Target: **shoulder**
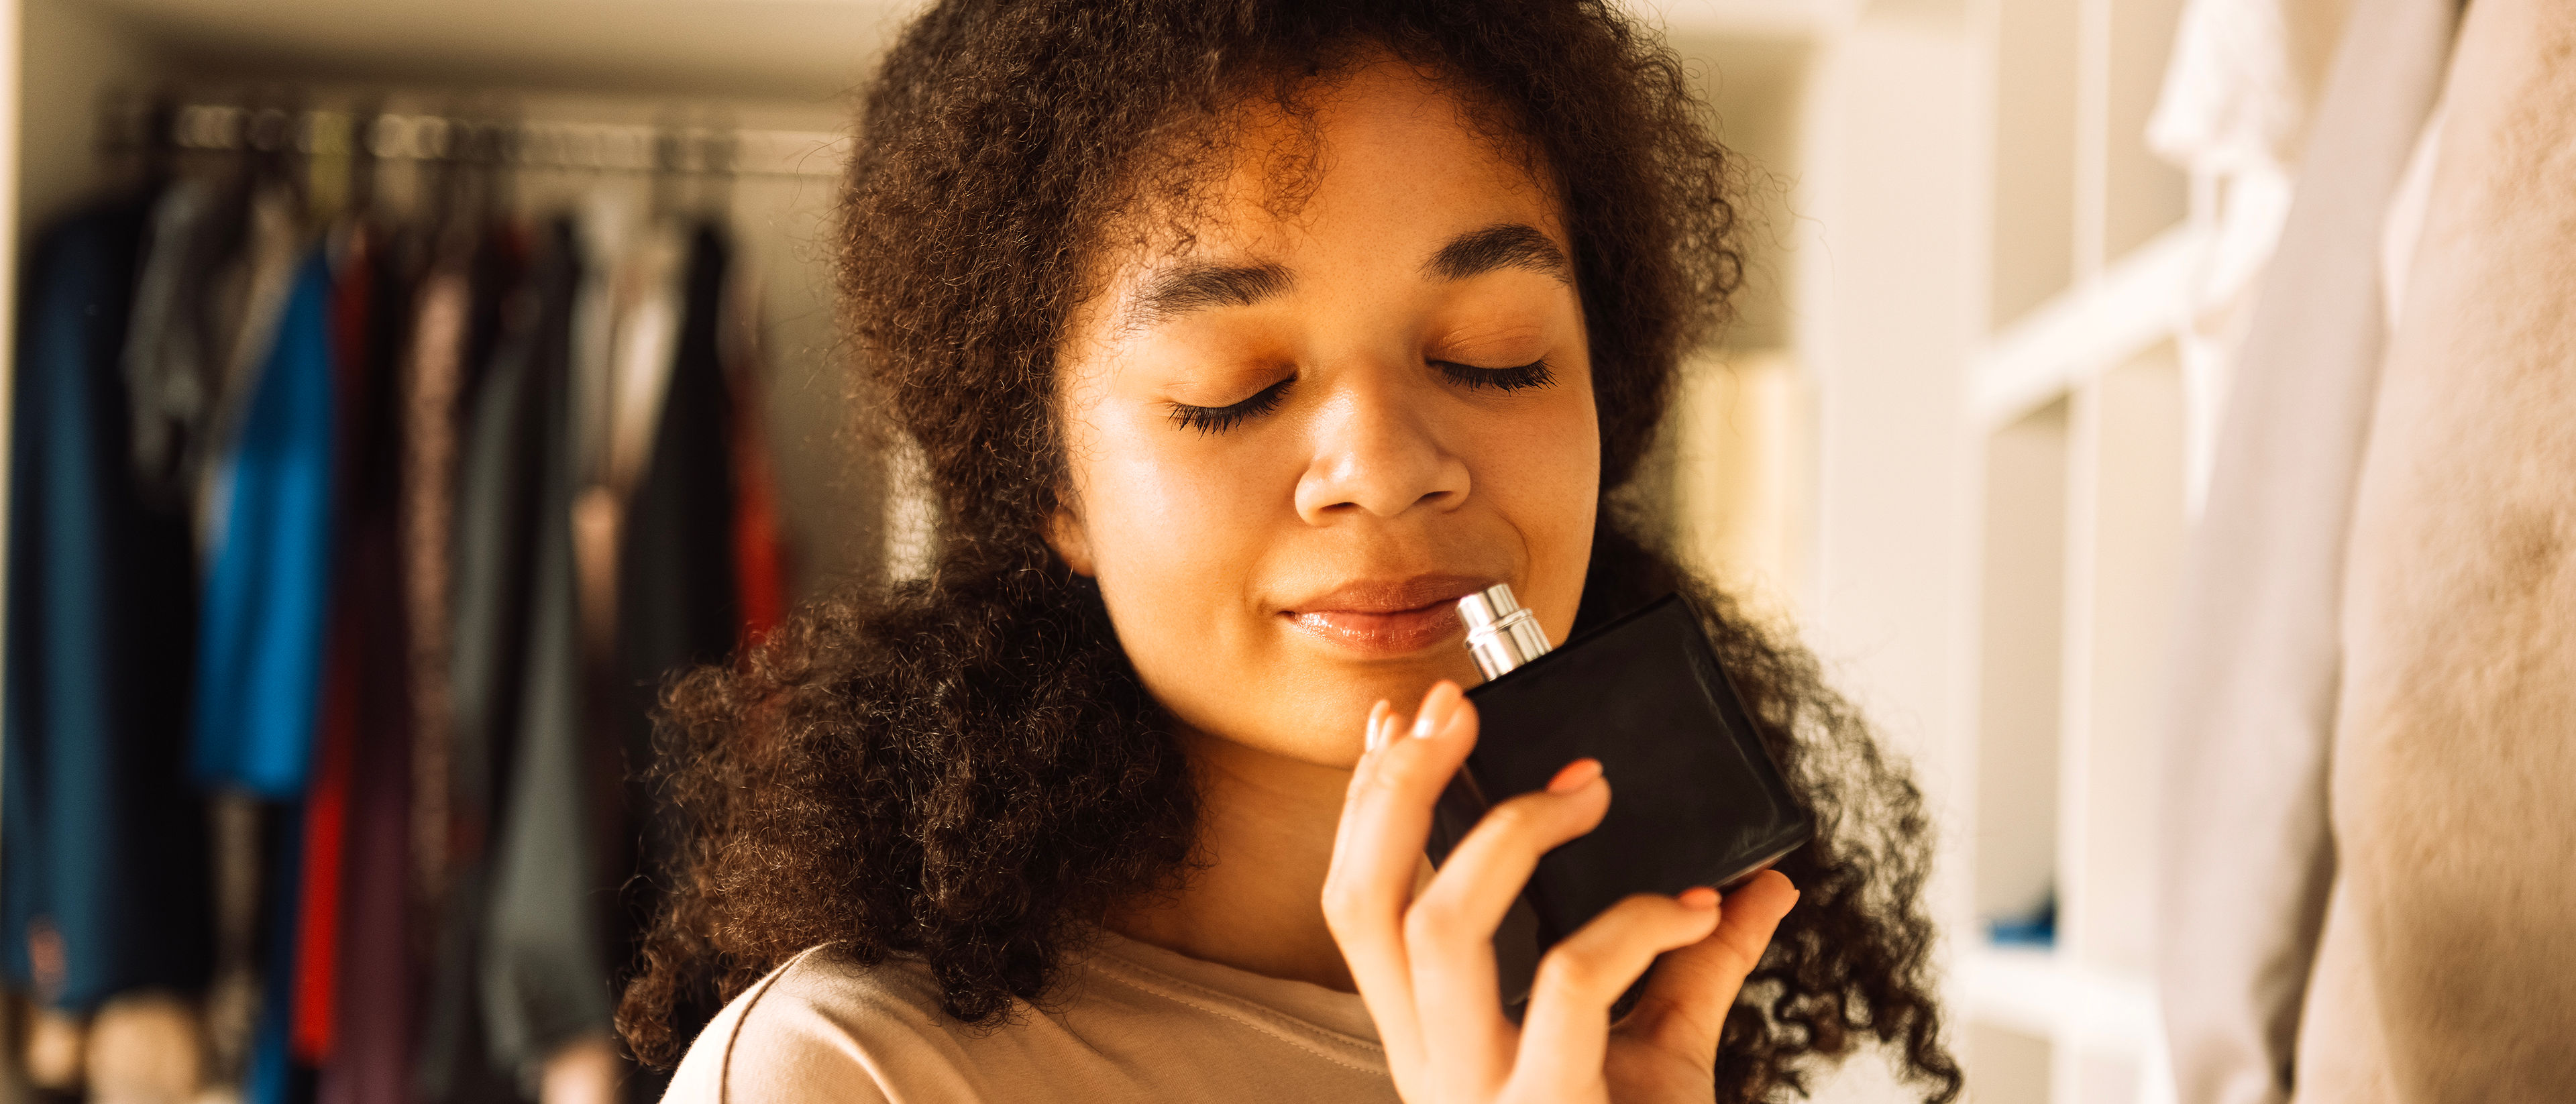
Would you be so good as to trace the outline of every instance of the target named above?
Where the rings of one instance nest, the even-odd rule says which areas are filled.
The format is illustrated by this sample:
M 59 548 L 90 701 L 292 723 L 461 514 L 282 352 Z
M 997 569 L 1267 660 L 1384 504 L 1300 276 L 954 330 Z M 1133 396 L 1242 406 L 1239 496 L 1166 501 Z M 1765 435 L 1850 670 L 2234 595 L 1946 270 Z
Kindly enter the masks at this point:
M 941 988 L 927 965 L 904 957 L 862 966 L 828 944 L 798 955 L 734 999 L 696 1039 L 676 1073 L 665 1104 L 964 1104 L 1027 1101 L 1335 1101 L 1392 1099 L 1383 1058 L 1359 998 L 1293 982 L 1262 978 L 1109 937 L 1100 952 L 1068 964 L 1046 1008 L 1018 1001 L 1000 1021 L 980 1025 L 961 1023 L 943 1013 Z
M 666 1104 L 832 1104 L 975 1099 L 979 1094 L 963 1080 L 967 1066 L 941 1015 L 939 987 L 922 964 L 898 959 L 863 967 L 827 944 L 802 952 L 735 998 L 697 1037 L 675 1073 Z

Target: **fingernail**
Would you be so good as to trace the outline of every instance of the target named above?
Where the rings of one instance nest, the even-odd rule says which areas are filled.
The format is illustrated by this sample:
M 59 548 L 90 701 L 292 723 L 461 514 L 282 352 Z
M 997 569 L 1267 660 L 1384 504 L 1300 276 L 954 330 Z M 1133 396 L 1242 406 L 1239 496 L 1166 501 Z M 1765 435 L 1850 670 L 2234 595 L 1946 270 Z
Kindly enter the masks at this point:
M 1704 910 L 1715 909 L 1721 897 L 1712 887 L 1693 887 L 1677 895 L 1677 899 L 1684 907 L 1696 910 Z
M 1454 735 L 1470 724 L 1474 706 L 1465 698 L 1463 690 L 1456 690 L 1448 700 L 1448 705 L 1433 735 Z
M 1587 758 L 1578 760 L 1562 769 L 1547 786 L 1547 792 L 1557 794 L 1571 793 L 1584 787 L 1602 776 L 1602 767 L 1598 760 Z
M 1455 702 L 1458 691 L 1456 684 L 1443 679 L 1427 693 L 1411 731 L 1413 738 L 1428 738 L 1445 728 L 1449 717 L 1455 710 Z
M 1369 715 L 1365 737 L 1365 747 L 1368 752 L 1374 752 L 1386 746 L 1392 719 L 1390 702 L 1380 700 L 1373 705 Z

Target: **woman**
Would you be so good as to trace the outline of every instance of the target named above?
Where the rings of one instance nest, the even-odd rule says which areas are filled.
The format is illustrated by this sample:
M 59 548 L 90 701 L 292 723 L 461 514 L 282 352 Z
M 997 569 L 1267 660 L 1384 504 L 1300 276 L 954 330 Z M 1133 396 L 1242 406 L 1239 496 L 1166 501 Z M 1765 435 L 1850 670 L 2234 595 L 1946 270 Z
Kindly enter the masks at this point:
M 1590 0 L 1233 3 L 950 0 L 929 10 L 892 51 L 870 91 L 846 196 L 845 289 L 882 398 L 925 451 L 944 512 L 935 574 L 886 596 L 811 609 L 734 669 L 698 671 L 674 692 L 669 790 L 692 835 L 622 1017 L 641 1057 L 682 1061 L 670 1099 L 1741 1100 L 1799 1090 L 1818 1065 L 1878 1039 L 1931 1100 L 1957 1095 L 1928 982 L 1920 796 L 1800 654 L 1764 640 L 1719 596 L 1640 543 L 1618 504 L 1668 400 L 1676 364 L 1737 280 L 1720 156 L 1674 57 Z M 1589 761 L 1501 807 L 1436 874 L 1421 857 L 1432 797 L 1476 738 L 1455 597 L 1508 581 L 1556 641 L 1676 588 L 1692 596 L 1819 829 L 1815 840 L 1721 903 L 1712 889 L 1629 899 L 1551 951 L 1521 1025 L 1498 1001 L 1489 937 L 1540 853 L 1591 828 L 1616 795 Z M 1612 1026 L 1613 1001 L 1661 955 L 1633 1008 Z

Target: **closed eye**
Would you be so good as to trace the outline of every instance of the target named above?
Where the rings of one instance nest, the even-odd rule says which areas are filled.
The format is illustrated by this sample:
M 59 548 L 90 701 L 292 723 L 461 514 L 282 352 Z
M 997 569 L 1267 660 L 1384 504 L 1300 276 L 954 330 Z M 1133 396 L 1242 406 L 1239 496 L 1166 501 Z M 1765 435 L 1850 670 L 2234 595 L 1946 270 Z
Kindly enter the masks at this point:
M 1500 368 L 1486 368 L 1446 361 L 1432 361 L 1433 366 L 1453 382 L 1471 389 L 1492 389 L 1507 392 L 1548 386 L 1556 381 L 1548 362 L 1543 358 L 1524 365 Z
M 1178 428 L 1195 430 L 1204 436 L 1226 432 L 1246 419 L 1265 414 L 1278 406 L 1294 376 L 1282 379 L 1245 399 L 1223 407 L 1210 407 L 1176 403 L 1170 404 L 1170 418 Z

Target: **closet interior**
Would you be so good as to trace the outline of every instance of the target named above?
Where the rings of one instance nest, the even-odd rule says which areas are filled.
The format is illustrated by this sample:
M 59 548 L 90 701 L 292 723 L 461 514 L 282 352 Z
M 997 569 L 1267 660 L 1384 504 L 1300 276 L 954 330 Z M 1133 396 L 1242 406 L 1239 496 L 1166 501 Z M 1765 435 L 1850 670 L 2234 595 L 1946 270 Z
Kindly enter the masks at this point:
M 466 4 L 457 6 L 33 0 L 14 5 L 14 244 L 8 816 L 6 1099 L 653 1099 L 657 1081 L 627 1068 L 609 1038 L 617 977 L 655 893 L 643 870 L 669 835 L 639 774 L 655 754 L 645 711 L 665 678 L 770 629 L 802 597 L 923 567 L 927 514 L 902 491 L 900 453 L 861 431 L 830 301 L 831 223 L 850 89 L 897 12 L 839 3 Z

